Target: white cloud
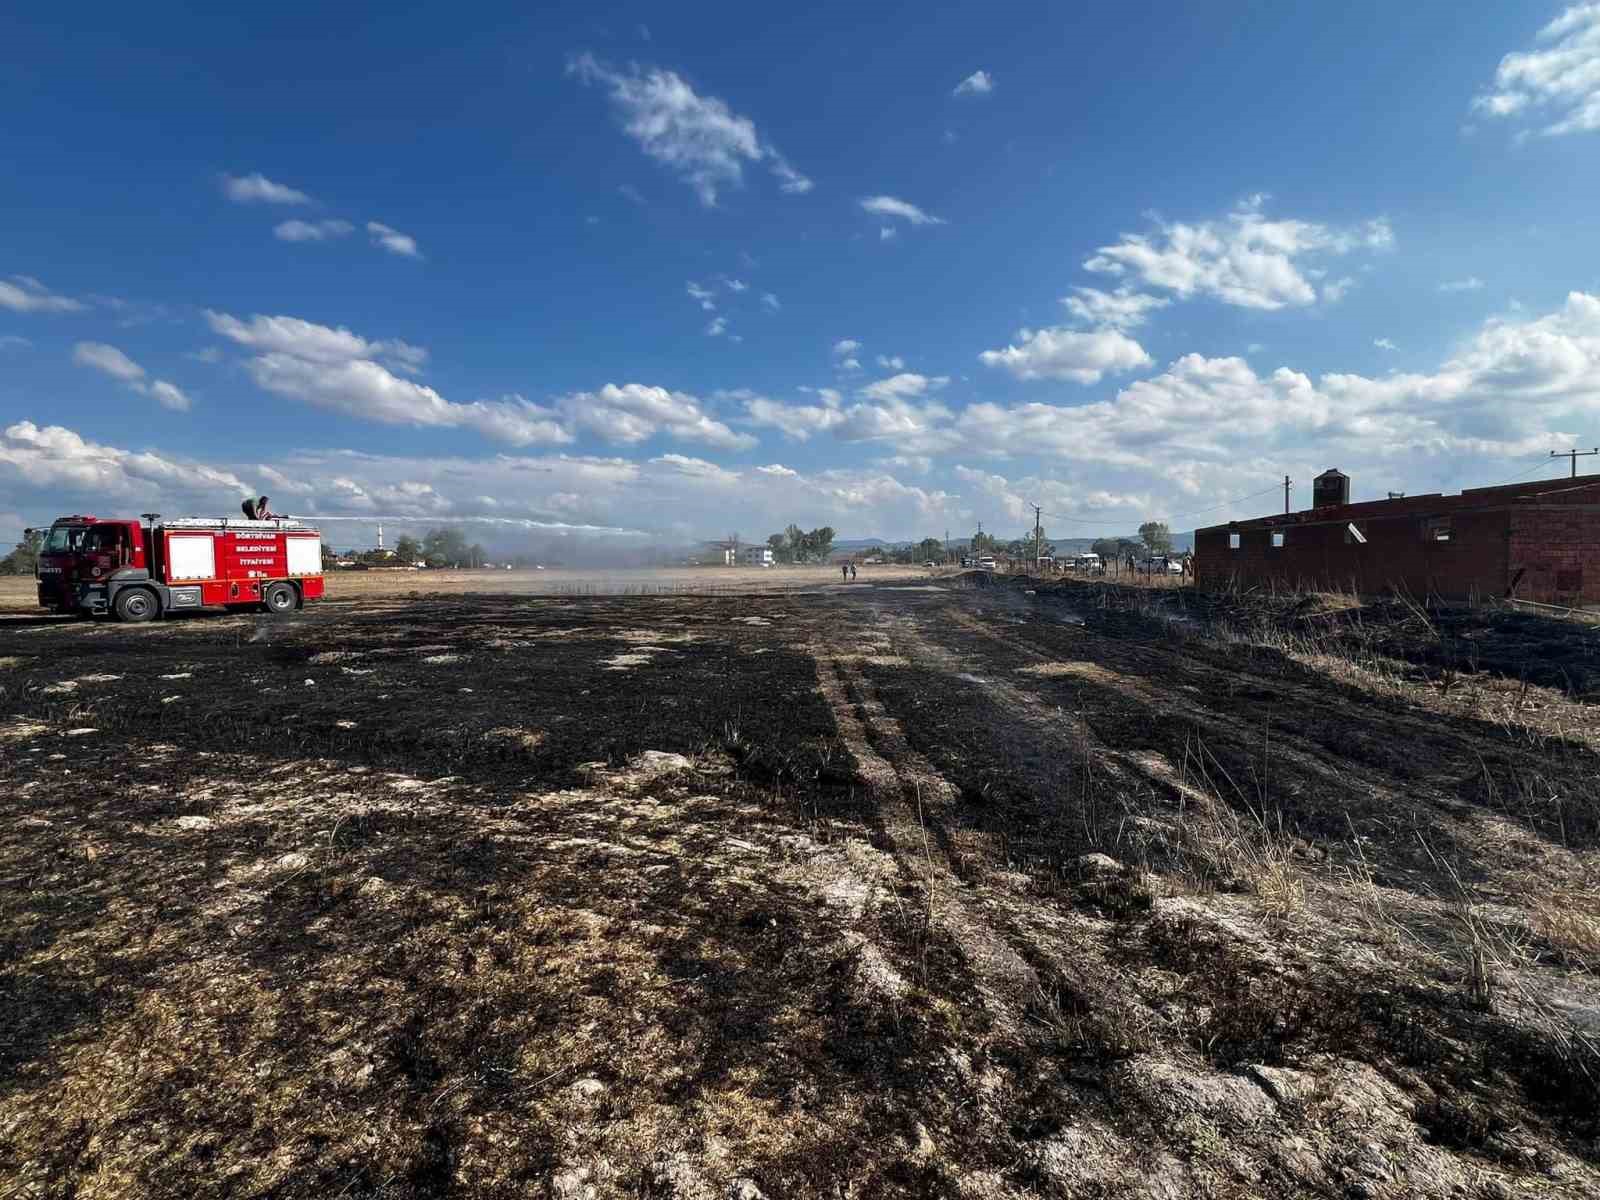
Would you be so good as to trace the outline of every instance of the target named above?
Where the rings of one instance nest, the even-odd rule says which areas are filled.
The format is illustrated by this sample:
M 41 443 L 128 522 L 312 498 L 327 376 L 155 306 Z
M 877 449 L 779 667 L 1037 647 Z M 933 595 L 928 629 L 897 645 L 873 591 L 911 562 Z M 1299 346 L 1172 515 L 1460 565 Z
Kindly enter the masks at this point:
M 273 234 L 280 240 L 290 242 L 325 241 L 343 237 L 353 232 L 354 226 L 348 221 L 333 219 L 311 222 L 295 219 L 285 221 L 274 227 Z
M 849 357 L 860 350 L 862 343 L 854 339 L 841 339 L 832 345 L 832 354 L 837 358 Z
M 165 380 L 147 380 L 147 371 L 116 347 L 104 343 L 80 342 L 74 346 L 73 360 L 76 364 L 98 371 L 127 385 L 131 390 L 154 399 L 164 407 L 174 411 L 187 412 L 192 408 L 191 398 L 175 385 Z
M 748 289 L 748 284 L 737 279 L 724 277 L 723 281 L 726 287 L 732 292 L 736 294 L 744 292 Z
M 1386 337 L 1380 337 L 1373 340 L 1373 345 L 1377 348 L 1393 352 L 1400 348 L 1392 340 Z
M 1144 324 L 1149 312 L 1168 306 L 1171 302 L 1166 298 L 1135 292 L 1125 287 L 1110 293 L 1090 287 L 1074 287 L 1075 295 L 1063 298 L 1062 302 L 1073 316 L 1082 322 L 1101 328 L 1130 329 Z
M 901 219 L 913 225 L 946 224 L 944 220 L 929 214 L 910 202 L 889 195 L 877 195 L 862 198 L 859 202 L 862 209 L 874 215 Z
M 80 342 L 74 346 L 73 359 L 76 364 L 94 369 L 123 382 L 142 380 L 146 374 L 145 370 L 116 347 L 104 343 Z
M 374 246 L 396 255 L 413 258 L 422 258 L 416 242 L 413 238 L 379 222 L 369 221 L 366 227 Z
M 149 385 L 148 393 L 164 407 L 174 411 L 186 412 L 191 410 L 192 404 L 191 398 L 176 386 L 164 380 L 155 380 Z
M 911 398 L 942 389 L 949 381 L 947 376 L 930 377 L 915 373 L 905 372 L 865 386 L 860 390 L 860 395 L 867 399 L 886 400 Z
M 586 84 L 600 84 L 606 89 L 625 134 L 634 139 L 645 153 L 684 179 L 708 208 L 716 205 L 719 191 L 743 185 L 743 170 L 746 163 L 766 165 L 784 193 L 799 194 L 812 190 L 812 181 L 793 168 L 773 146 L 760 137 L 752 120 L 733 112 L 720 98 L 700 95 L 676 73 L 660 68 L 631 66 L 625 74 L 585 53 L 570 60 L 567 71 Z
M 905 360 L 900 356 L 890 356 L 878 355 L 876 361 L 880 368 L 897 371 L 902 371 L 905 367 Z
M 703 459 L 672 453 L 650 458 L 650 464 L 664 469 L 674 474 L 725 486 L 739 482 L 739 474 Z
M 221 183 L 223 192 L 232 202 L 245 204 L 260 203 L 295 205 L 303 205 L 312 203 L 311 197 L 303 192 L 271 180 L 258 172 L 243 176 L 223 175 Z
M 892 240 L 898 236 L 898 230 L 891 226 L 882 226 L 879 231 L 880 241 Z
M 33 343 L 27 338 L 17 335 L 0 335 L 0 352 L 30 348 Z
M 820 405 L 790 405 L 759 395 L 749 395 L 744 400 L 749 423 L 759 426 L 776 428 L 793 441 L 806 441 L 811 437 L 842 425 L 847 418 L 838 406 L 838 395 L 835 391 L 833 403 Z
M 21 313 L 42 312 L 81 312 L 86 306 L 80 301 L 53 293 L 38 280 L 30 276 L 14 275 L 8 280 L 0 279 L 0 307 Z
M 552 412 L 514 395 L 497 401 L 451 402 L 431 388 L 394 374 L 396 370 L 414 374 L 427 360 L 426 350 L 398 339 L 371 341 L 343 327 L 334 328 L 287 316 L 253 316 L 247 321 L 209 310 L 205 316 L 213 331 L 256 353 L 245 365 L 261 389 L 350 416 L 383 424 L 467 428 L 511 445 L 562 444 L 574 439 Z
M 1135 471 L 1141 479 L 1173 471 L 1173 463 L 1233 485 L 1245 469 L 1267 477 L 1291 468 L 1304 472 L 1323 459 L 1364 463 L 1397 484 L 1431 459 L 1455 477 L 1465 456 L 1500 459 L 1529 454 L 1554 441 L 1582 436 L 1600 420 L 1600 297 L 1574 292 L 1559 311 L 1531 320 L 1493 319 L 1434 373 L 1394 373 L 1375 378 L 1334 372 L 1315 383 L 1310 376 L 1284 367 L 1260 376 L 1242 359 L 1185 355 L 1155 377 L 1130 384 L 1112 399 L 1086 405 L 971 405 L 961 415 L 962 444 L 974 453 L 1026 445 L 1037 454 Z
M 1265 197 L 1252 196 L 1223 219 L 1190 224 L 1161 222 L 1153 234 L 1124 234 L 1118 243 L 1102 247 L 1082 265 L 1090 271 L 1118 276 L 1131 273 L 1145 285 L 1171 292 L 1183 299 L 1202 294 L 1231 305 L 1268 310 L 1315 304 L 1318 297 L 1311 262 L 1360 250 L 1380 250 L 1392 246 L 1395 237 L 1387 221 L 1379 217 L 1355 227 L 1341 229 L 1303 220 L 1267 220 L 1262 214 Z M 1323 296 L 1333 289 L 1342 296 L 1344 287 L 1328 285 Z
M 622 385 L 607 384 L 597 391 L 573 393 L 559 401 L 559 407 L 573 426 L 588 431 L 607 442 L 626 445 L 638 444 L 658 435 L 685 441 L 696 441 L 730 450 L 748 449 L 756 444 L 756 438 L 735 432 L 708 414 L 697 397 L 667 389 L 631 383 Z
M 769 292 L 762 295 L 761 300 L 763 307 L 772 312 L 780 311 L 782 306 L 778 297 L 773 293 Z
M 617 189 L 620 194 L 637 205 L 641 206 L 645 206 L 647 202 L 645 198 L 639 190 L 633 186 L 628 184 L 621 184 Z
M 260 352 L 279 352 L 310 361 L 332 363 L 361 358 L 380 359 L 409 372 L 419 368 L 427 361 L 428 351 L 399 339 L 370 341 L 341 326 L 335 328 L 292 317 L 253 315 L 247 323 L 227 314 L 206 309 L 205 317 L 213 331 L 239 344 Z
M 689 281 L 686 285 L 687 294 L 698 302 L 703 310 L 710 311 L 715 310 L 714 291 L 705 288 L 693 281 Z
M 1321 295 L 1323 300 L 1328 303 L 1337 303 L 1342 300 L 1355 285 L 1355 280 L 1349 276 L 1344 276 L 1340 278 L 1323 284 L 1321 288 Z
M 470 429 L 492 439 L 516 446 L 564 444 L 574 439 L 552 411 L 513 395 L 497 401 L 450 402 L 430 387 L 396 375 L 378 361 L 358 358 L 335 362 L 309 360 L 278 352 L 267 352 L 249 360 L 246 365 L 253 380 L 261 389 L 341 414 L 381 424 Z
M 849 357 L 838 363 L 838 369 L 845 371 L 857 371 L 862 369 L 860 361 L 854 357 Z
M 847 532 L 920 536 L 954 522 L 956 498 L 941 488 L 910 486 L 882 468 L 835 469 L 812 474 L 776 463 L 740 471 L 686 455 L 662 454 L 646 461 L 562 454 L 398 457 L 343 450 L 313 450 L 237 465 L 198 463 L 160 452 L 137 453 L 87 441 L 71 430 L 19 423 L 0 431 L 0 514 L 13 515 L 18 526 L 113 501 L 136 512 L 136 505 L 172 512 L 230 511 L 241 496 L 269 492 L 286 509 L 320 524 L 328 541 L 340 547 L 370 545 L 380 517 L 390 538 L 447 522 L 461 524 L 489 546 L 558 557 L 568 562 L 615 563 L 618 541 L 668 538 L 690 542 L 739 528 L 752 543 L 796 520 L 805 527 L 828 524 Z
M 974 72 L 959 83 L 951 93 L 956 96 L 967 96 L 986 95 L 992 92 L 994 87 L 993 78 L 985 71 L 980 69 Z
M 704 332 L 706 336 L 713 337 L 721 336 L 726 332 L 727 326 L 727 321 L 725 317 L 717 316 L 712 319 L 707 325 Z
M 73 431 L 59 426 L 39 426 L 25 419 L 0 431 L 0 496 L 6 492 L 8 478 L 32 490 L 49 489 L 52 493 L 95 501 L 103 507 L 109 497 L 144 500 L 148 496 L 225 498 L 231 502 L 241 496 L 257 494 L 234 473 L 187 460 L 148 452 L 137 453 L 89 441 Z
M 985 365 L 1004 369 L 1021 380 L 1054 379 L 1086 384 L 1097 383 L 1105 374 L 1129 371 L 1150 365 L 1151 359 L 1139 343 L 1117 329 L 1108 328 L 1085 332 L 1058 327 L 1038 330 L 1021 329 L 1016 336 L 1020 344 L 982 352 L 978 357 Z
M 1535 41 L 1538 49 L 1507 54 L 1499 64 L 1492 87 L 1473 100 L 1472 110 L 1493 118 L 1527 117 L 1542 136 L 1559 136 L 1574 133 L 1600 131 L 1600 3 L 1573 4 L 1538 31 Z
M 1442 293 L 1454 293 L 1481 290 L 1484 285 L 1482 280 L 1474 276 L 1470 276 L 1463 279 L 1444 282 L 1438 285 L 1438 291 Z

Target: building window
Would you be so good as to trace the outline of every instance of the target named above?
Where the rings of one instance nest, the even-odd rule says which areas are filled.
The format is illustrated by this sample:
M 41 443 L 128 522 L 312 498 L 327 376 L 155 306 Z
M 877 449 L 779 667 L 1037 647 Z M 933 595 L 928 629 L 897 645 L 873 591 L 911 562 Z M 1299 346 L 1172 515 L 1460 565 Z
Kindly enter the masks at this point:
M 1285 532 L 1280 530 L 1274 530 L 1270 536 L 1270 546 L 1274 549 L 1282 549 L 1285 544 Z
M 1237 532 L 1230 532 L 1228 535 L 1228 546 L 1230 550 L 1238 550 L 1240 547 L 1240 534 Z
M 1449 517 L 1433 519 L 1425 523 L 1425 536 L 1427 540 L 1438 542 L 1449 542 L 1452 538 L 1452 523 Z
M 1345 525 L 1344 538 L 1346 544 L 1366 544 L 1367 538 L 1362 528 L 1356 522 L 1350 522 Z

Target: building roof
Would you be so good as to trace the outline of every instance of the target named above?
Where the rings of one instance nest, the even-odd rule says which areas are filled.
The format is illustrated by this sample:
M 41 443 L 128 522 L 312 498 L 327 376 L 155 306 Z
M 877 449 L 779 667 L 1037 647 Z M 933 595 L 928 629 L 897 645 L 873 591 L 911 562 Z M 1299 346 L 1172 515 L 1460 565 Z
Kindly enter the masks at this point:
M 1467 489 L 1458 494 L 1435 493 L 1322 507 L 1235 521 L 1197 529 L 1196 534 L 1218 531 L 1276 528 L 1287 526 L 1446 514 L 1528 504 L 1600 504 L 1600 473 L 1561 480 L 1543 480 Z

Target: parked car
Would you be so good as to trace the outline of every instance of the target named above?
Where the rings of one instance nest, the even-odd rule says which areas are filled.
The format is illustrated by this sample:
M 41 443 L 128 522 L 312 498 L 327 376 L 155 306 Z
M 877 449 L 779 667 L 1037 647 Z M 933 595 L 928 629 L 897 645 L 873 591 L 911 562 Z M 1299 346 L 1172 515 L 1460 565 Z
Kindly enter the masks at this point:
M 1169 556 L 1153 556 L 1141 561 L 1138 565 L 1138 569 L 1141 573 L 1179 575 L 1183 574 L 1182 560 Z
M 977 564 L 980 569 L 989 570 L 994 570 L 997 566 L 996 560 L 991 556 L 986 555 L 979 558 Z

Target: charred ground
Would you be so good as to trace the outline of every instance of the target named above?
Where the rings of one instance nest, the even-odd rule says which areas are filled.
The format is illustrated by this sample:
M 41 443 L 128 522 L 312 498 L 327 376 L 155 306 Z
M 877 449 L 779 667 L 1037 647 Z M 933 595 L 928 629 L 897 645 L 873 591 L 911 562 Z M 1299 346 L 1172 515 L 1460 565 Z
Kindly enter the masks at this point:
M 473 1196 L 876 1196 L 1591 1195 L 1600 1184 L 1600 806 L 1588 628 L 1537 619 L 1289 600 L 1272 603 L 1093 587 L 963 587 L 961 580 L 748 595 L 570 596 L 467 595 L 331 602 L 292 620 L 210 616 L 141 627 L 0 619 L 0 1177 L 26 1195 Z

